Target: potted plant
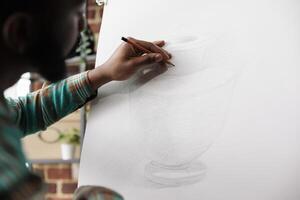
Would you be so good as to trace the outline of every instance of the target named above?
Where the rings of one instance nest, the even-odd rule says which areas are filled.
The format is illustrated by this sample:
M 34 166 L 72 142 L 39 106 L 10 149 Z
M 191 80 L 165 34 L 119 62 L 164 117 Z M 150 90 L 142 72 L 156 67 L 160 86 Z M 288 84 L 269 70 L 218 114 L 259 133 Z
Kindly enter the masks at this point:
M 72 129 L 64 132 L 60 132 L 59 139 L 59 140 L 61 143 L 61 151 L 62 159 L 64 160 L 68 160 L 73 159 L 75 154 L 76 146 L 80 145 L 80 139 L 79 130 L 75 128 Z

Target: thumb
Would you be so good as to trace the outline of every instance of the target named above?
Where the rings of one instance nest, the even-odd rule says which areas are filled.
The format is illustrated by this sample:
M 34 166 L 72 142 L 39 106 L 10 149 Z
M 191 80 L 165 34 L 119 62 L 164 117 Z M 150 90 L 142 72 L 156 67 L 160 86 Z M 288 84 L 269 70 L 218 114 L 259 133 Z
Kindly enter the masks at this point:
M 150 54 L 146 54 L 142 56 L 135 58 L 131 61 L 133 62 L 132 64 L 137 67 L 142 66 L 140 65 L 145 65 L 149 64 L 158 63 L 162 61 L 163 60 L 163 56 L 161 54 L 157 53 L 148 53 Z

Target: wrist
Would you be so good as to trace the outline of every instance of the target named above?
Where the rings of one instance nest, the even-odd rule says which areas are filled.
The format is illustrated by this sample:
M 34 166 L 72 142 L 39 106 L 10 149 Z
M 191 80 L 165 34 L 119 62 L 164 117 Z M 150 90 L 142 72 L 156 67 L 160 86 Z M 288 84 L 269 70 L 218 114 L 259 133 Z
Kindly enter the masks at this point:
M 111 81 L 113 81 L 112 80 L 108 74 L 106 73 L 105 68 L 104 66 L 100 66 L 88 72 L 88 79 L 90 83 L 93 90 L 96 90 L 103 85 Z

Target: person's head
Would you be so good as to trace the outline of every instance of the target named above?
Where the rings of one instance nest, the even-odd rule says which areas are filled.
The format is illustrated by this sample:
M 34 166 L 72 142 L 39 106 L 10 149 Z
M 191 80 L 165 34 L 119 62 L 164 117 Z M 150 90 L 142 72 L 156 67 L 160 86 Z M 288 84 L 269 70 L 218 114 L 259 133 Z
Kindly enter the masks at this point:
M 56 81 L 64 77 L 65 71 L 65 67 L 64 60 L 66 56 L 72 48 L 78 36 L 79 31 L 83 28 L 84 22 L 83 17 L 84 7 L 84 0 L 2 0 L 0 8 L 0 53 L 3 52 L 13 61 L 19 63 L 19 67 L 26 66 L 30 66 L 32 70 L 38 72 L 43 76 L 50 81 Z

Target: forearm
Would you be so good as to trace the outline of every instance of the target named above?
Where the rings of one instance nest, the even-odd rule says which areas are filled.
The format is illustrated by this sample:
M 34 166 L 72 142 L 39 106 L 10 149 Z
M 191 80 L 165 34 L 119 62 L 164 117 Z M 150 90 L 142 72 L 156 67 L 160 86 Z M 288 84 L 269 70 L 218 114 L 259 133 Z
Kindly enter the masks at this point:
M 16 100 L 9 99 L 8 103 L 14 111 L 14 121 L 20 128 L 23 132 L 25 137 L 28 134 L 33 133 L 46 128 L 52 124 L 70 113 L 71 113 L 87 102 L 88 99 L 95 93 L 90 84 L 86 73 L 82 73 L 56 83 L 49 86 L 36 92 L 30 94 L 24 97 L 21 97 Z
M 88 79 L 93 90 L 95 90 L 95 91 L 103 85 L 111 81 L 113 81 L 112 80 L 106 71 L 106 67 L 103 65 L 100 66 L 88 72 Z

